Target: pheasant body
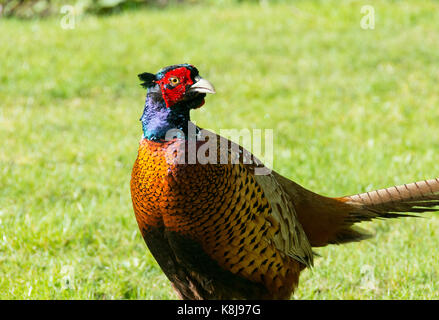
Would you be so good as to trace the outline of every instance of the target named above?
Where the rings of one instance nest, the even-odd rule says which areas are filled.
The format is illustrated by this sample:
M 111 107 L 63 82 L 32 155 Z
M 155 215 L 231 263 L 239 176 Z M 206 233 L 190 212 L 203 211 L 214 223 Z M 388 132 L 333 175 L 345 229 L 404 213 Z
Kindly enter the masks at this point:
M 300 272 L 305 266 L 277 248 L 273 240 L 280 231 L 279 223 L 272 216 L 271 206 L 251 171 L 242 164 L 177 164 L 176 154 L 189 149 L 187 141 L 178 139 L 165 142 L 155 142 L 143 139 L 140 144 L 139 153 L 132 174 L 131 186 L 133 203 L 137 221 L 144 237 L 148 238 L 149 232 L 160 232 L 164 234 L 174 234 L 169 240 L 166 235 L 164 242 L 169 241 L 191 242 L 201 252 L 191 252 L 197 261 L 199 254 L 204 255 L 220 268 L 229 272 L 231 277 L 245 283 L 250 288 L 255 286 L 259 288 L 257 297 L 251 290 L 238 294 L 234 292 L 235 281 L 230 283 L 231 289 L 224 283 L 218 285 L 214 280 L 204 291 L 212 298 L 220 296 L 224 298 L 252 298 L 263 297 L 288 298 L 292 289 L 297 285 Z M 185 271 L 195 273 L 191 280 L 193 287 L 203 287 L 202 283 L 194 284 L 203 272 Z M 213 278 L 212 270 L 204 270 L 206 277 Z M 176 240 L 176 235 L 185 240 Z M 168 246 L 181 246 L 175 243 Z M 203 145 L 197 142 L 197 147 Z
M 403 213 L 437 211 L 434 207 L 439 205 L 439 179 L 434 179 L 350 196 L 335 198 L 325 197 L 308 190 L 270 169 L 263 174 L 256 173 L 262 163 L 247 151 L 228 140 L 207 131 L 209 137 L 215 137 L 216 144 L 208 144 L 209 140 L 190 139 L 190 110 L 200 108 L 204 103 L 205 93 L 214 93 L 213 86 L 199 76 L 196 67 L 185 64 L 164 68 L 156 74 L 143 73 L 139 75 L 148 91 L 143 114 L 141 118 L 143 133 L 131 179 L 131 190 L 134 212 L 142 235 L 149 249 L 181 298 L 186 299 L 288 299 L 298 284 L 300 272 L 313 264 L 312 248 L 367 239 L 371 236 L 354 224 L 378 218 L 393 218 L 409 216 Z M 204 131 L 196 127 L 197 134 Z

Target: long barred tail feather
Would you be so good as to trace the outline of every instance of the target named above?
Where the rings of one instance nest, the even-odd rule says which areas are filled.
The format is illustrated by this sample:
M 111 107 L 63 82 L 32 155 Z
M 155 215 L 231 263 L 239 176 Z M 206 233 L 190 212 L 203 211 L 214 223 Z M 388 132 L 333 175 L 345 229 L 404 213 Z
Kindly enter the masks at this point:
M 293 201 L 299 219 L 312 246 L 316 247 L 325 246 L 329 244 L 340 244 L 363 240 L 373 236 L 365 230 L 355 225 L 357 223 L 379 219 L 406 217 L 418 217 L 418 213 L 439 211 L 439 179 L 426 180 L 354 195 L 336 198 L 325 197 L 308 190 L 290 180 L 278 175 L 278 179 L 284 186 Z
M 348 210 L 343 220 L 343 227 L 335 234 L 335 238 L 328 243 L 343 243 L 363 240 L 373 236 L 366 231 L 353 225 L 353 224 L 374 219 L 382 219 L 406 217 L 420 217 L 409 213 L 435 212 L 439 210 L 439 193 L 439 179 L 432 179 L 373 191 L 340 198 L 337 199 L 351 206 Z
M 381 218 L 391 218 L 401 216 L 398 212 L 417 213 L 438 211 L 434 207 L 439 206 L 439 179 L 434 179 L 411 183 L 359 194 L 342 198 L 348 203 L 354 203 L 364 205 L 370 212 L 376 212 Z M 411 216 L 409 215 L 401 215 L 404 216 Z

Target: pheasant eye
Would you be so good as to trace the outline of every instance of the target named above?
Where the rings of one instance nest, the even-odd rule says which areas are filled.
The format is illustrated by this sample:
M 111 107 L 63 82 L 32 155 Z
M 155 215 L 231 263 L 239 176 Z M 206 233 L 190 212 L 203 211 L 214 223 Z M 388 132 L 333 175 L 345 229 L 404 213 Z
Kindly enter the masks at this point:
M 170 78 L 169 79 L 169 83 L 173 86 L 175 86 L 179 84 L 180 82 L 180 80 L 176 77 L 172 77 Z

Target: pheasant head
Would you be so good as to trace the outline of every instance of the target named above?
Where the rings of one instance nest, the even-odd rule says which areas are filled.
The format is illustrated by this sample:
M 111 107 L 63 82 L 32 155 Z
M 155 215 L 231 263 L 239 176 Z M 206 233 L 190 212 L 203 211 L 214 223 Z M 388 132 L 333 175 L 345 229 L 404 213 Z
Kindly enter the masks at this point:
M 143 73 L 138 75 L 141 80 L 143 81 L 142 86 L 148 89 L 151 93 L 155 92 L 159 101 L 162 98 L 167 108 L 169 108 L 180 103 L 192 108 L 203 106 L 206 93 L 215 93 L 215 90 L 212 84 L 199 76 L 199 72 L 194 66 L 187 64 L 180 64 L 167 67 L 162 69 L 157 74 L 147 73 Z
M 197 68 L 189 64 L 179 64 L 170 66 L 162 69 L 155 74 L 145 72 L 137 76 L 143 81 L 141 85 L 148 90 L 143 114 L 141 118 L 145 138 L 153 140 L 162 139 L 167 130 L 174 129 L 180 129 L 184 130 L 189 120 L 189 111 L 200 107 L 204 104 L 206 93 L 214 94 L 215 90 L 212 84 L 200 76 Z

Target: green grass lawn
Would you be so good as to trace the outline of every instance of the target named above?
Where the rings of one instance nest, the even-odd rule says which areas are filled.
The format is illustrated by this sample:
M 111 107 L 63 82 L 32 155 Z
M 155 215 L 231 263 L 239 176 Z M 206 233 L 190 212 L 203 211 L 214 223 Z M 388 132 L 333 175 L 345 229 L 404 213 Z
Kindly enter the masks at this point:
M 144 71 L 155 72 L 163 66 L 186 62 L 196 65 L 203 76 L 216 85 L 217 95 L 208 97 L 206 105 L 192 114 L 198 125 L 218 131 L 225 128 L 273 128 L 275 136 L 275 169 L 311 190 L 330 196 L 340 196 L 439 176 L 439 3 L 434 1 L 376 1 L 375 6 L 375 30 L 363 30 L 360 26 L 362 1 L 298 1 L 293 4 L 185 7 L 124 13 L 106 17 L 85 16 L 78 20 L 73 31 L 60 28 L 60 17 L 34 21 L 0 20 L 0 299 L 176 299 L 171 286 L 146 248 L 138 230 L 130 199 L 129 180 L 141 133 L 139 118 L 142 111 L 145 92 L 140 86 L 136 75 Z M 360 243 L 316 249 L 321 256 L 316 260 L 315 269 L 302 272 L 301 283 L 293 299 L 434 299 L 439 297 L 439 219 L 431 214 L 425 219 L 407 219 L 369 223 L 362 225 L 376 233 L 376 238 Z

